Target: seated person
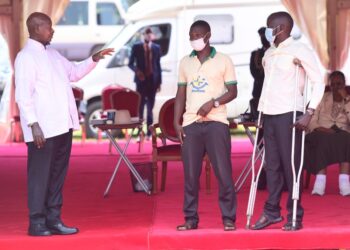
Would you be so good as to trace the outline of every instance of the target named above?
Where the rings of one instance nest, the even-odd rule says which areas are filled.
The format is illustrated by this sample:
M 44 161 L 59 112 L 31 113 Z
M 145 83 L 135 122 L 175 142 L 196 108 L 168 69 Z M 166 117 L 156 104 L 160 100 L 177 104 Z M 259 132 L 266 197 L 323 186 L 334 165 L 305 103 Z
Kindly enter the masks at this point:
M 350 96 L 347 94 L 345 86 L 345 77 L 343 73 L 339 71 L 335 71 L 329 76 L 330 88 L 331 91 L 325 93 L 321 102 L 315 112 L 309 125 L 309 131 L 312 131 L 305 137 L 305 156 L 304 163 L 305 169 L 313 174 L 316 174 L 316 178 L 312 193 L 318 195 L 324 196 L 326 184 L 326 169 L 329 164 L 340 163 L 339 186 L 341 196 L 350 195 L 349 171 L 350 161 Z

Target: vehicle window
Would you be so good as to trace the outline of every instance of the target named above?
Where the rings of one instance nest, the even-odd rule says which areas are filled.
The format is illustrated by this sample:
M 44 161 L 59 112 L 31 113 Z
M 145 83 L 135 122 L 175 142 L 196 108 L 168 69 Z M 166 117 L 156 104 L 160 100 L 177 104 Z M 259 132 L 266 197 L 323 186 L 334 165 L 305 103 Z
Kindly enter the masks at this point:
M 108 67 L 110 68 L 124 66 L 128 64 L 131 53 L 132 47 L 135 43 L 142 41 L 142 35 L 144 31 L 147 27 L 151 28 L 154 35 L 154 39 L 153 42 L 158 44 L 161 48 L 161 56 L 165 56 L 168 53 L 171 34 L 171 24 L 158 24 L 160 25 L 155 25 L 144 27 L 137 31 L 132 37 L 115 55 L 113 59 Z
M 122 6 L 125 12 L 127 11 L 129 7 L 138 1 L 139 0 L 123 0 L 121 1 L 122 5 Z
M 119 12 L 115 4 L 113 3 L 101 2 L 96 4 L 96 8 L 97 22 L 98 25 L 116 25 L 123 24 L 123 21 Z
M 57 24 L 58 25 L 88 25 L 88 1 L 80 1 L 78 2 L 70 2 L 63 15 Z
M 211 28 L 211 34 L 210 43 L 213 44 L 229 44 L 233 42 L 234 40 L 234 33 L 233 16 L 229 14 L 224 14 L 220 15 L 199 15 L 195 17 L 195 21 L 198 20 L 204 20 L 208 22 L 210 24 Z

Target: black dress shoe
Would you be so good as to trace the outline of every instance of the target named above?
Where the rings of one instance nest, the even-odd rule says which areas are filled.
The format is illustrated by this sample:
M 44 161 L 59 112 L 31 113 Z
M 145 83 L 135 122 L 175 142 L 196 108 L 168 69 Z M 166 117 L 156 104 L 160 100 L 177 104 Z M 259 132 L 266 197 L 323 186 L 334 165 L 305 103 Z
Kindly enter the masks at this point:
M 51 231 L 47 228 L 45 224 L 40 224 L 40 223 L 38 224 L 30 224 L 28 231 L 28 235 L 33 236 L 48 236 L 52 235 Z
M 56 224 L 47 224 L 47 228 L 51 231 L 52 234 L 59 235 L 69 235 L 78 233 L 78 228 L 72 227 L 68 227 L 61 222 L 60 222 Z
M 198 223 L 190 221 L 186 221 L 184 224 L 177 226 L 177 230 L 180 231 L 193 230 L 198 228 Z
M 281 222 L 283 219 L 283 217 L 280 217 L 272 219 L 268 218 L 264 213 L 255 224 L 252 228 L 254 230 L 259 230 L 267 227 L 273 224 L 275 224 Z
M 235 224 L 233 221 L 229 220 L 226 220 L 223 222 L 224 226 L 224 231 L 232 231 L 236 229 Z

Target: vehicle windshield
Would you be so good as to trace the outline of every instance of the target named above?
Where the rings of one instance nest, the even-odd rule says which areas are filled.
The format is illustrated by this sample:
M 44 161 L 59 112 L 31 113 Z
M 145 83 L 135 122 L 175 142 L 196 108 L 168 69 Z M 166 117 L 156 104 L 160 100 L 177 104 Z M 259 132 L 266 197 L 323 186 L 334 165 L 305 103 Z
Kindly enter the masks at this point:
M 139 0 L 121 0 L 122 6 L 125 12 L 127 11 L 129 7 L 138 1 Z
M 128 65 L 129 59 L 133 45 L 143 41 L 143 35 L 146 28 L 151 28 L 152 32 L 154 35 L 153 42 L 159 45 L 161 49 L 161 56 L 168 54 L 170 40 L 171 26 L 169 23 L 162 23 L 160 24 L 155 24 L 148 26 L 142 27 L 136 31 L 132 37 L 128 39 L 128 40 L 114 55 L 114 57 L 108 67 L 118 67 Z M 112 44 L 118 37 L 122 33 L 120 32 L 111 42 L 106 45 L 106 47 L 113 47 Z

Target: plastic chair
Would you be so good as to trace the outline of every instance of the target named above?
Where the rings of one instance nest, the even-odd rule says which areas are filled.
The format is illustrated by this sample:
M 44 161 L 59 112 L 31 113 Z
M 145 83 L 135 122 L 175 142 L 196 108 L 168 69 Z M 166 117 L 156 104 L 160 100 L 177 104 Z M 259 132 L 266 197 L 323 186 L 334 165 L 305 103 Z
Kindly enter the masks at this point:
M 166 177 L 167 173 L 167 161 L 182 161 L 181 150 L 181 146 L 178 139 L 176 135 L 175 129 L 173 125 L 174 117 L 174 110 L 175 98 L 172 98 L 164 103 L 160 110 L 159 115 L 159 122 L 151 126 L 150 127 L 152 134 L 152 158 L 153 180 L 153 188 L 152 193 L 158 193 L 158 168 L 157 164 L 160 160 L 162 163 L 161 191 L 165 190 Z M 208 194 L 210 191 L 210 175 L 211 177 L 210 162 L 207 154 L 204 158 L 205 163 L 206 177 L 206 190 Z M 162 142 L 161 146 L 157 144 L 157 139 L 160 138 Z M 156 130 L 158 128 L 160 129 L 161 133 L 157 135 Z M 167 145 L 167 140 L 175 143 Z

